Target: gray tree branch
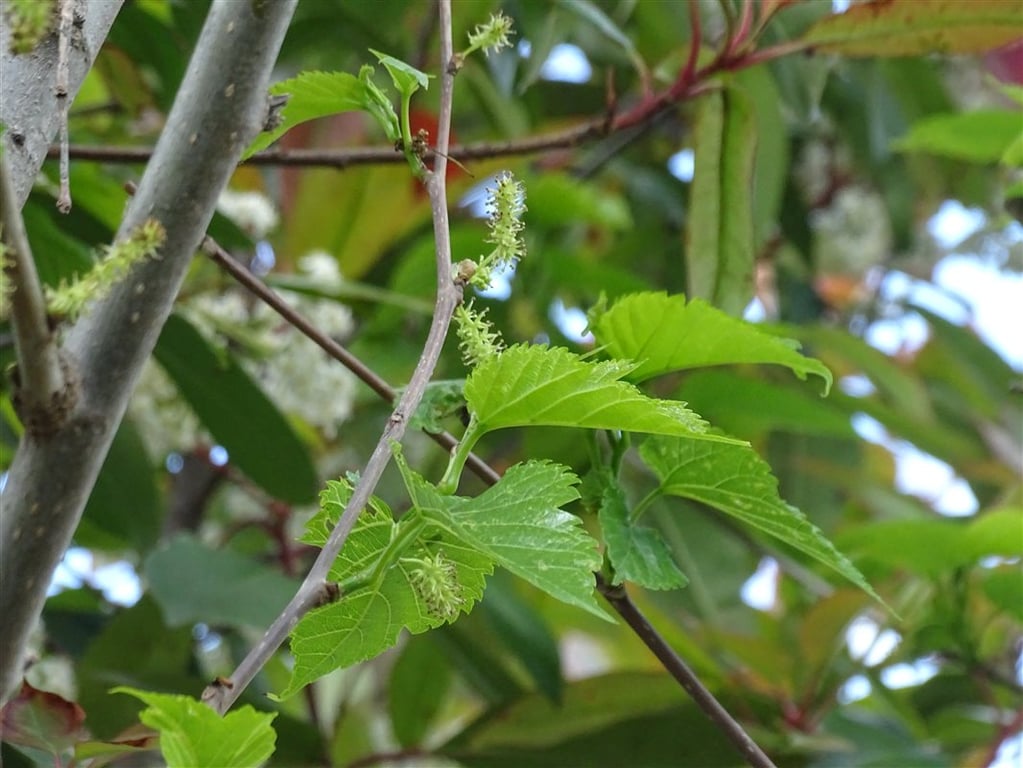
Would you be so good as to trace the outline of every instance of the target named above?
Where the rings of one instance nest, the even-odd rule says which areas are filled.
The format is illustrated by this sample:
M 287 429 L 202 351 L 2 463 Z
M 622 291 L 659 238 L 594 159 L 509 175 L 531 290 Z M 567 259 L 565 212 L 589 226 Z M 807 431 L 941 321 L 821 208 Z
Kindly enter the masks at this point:
M 40 612 L 51 575 L 71 539 L 141 369 L 150 354 L 192 258 L 211 219 L 218 196 L 247 145 L 264 124 L 269 75 L 297 0 L 246 2 L 215 0 L 164 130 L 119 230 L 121 237 L 152 217 L 162 224 L 168 236 L 157 258 L 139 264 L 66 333 L 63 349 L 80 385 L 77 405 L 66 425 L 49 437 L 24 436 L 10 468 L 2 498 L 3 514 L 0 526 L 0 610 L 5 625 L 0 637 L 0 694 L 7 695 L 20 678 L 24 643 Z M 37 132 L 24 125 L 25 137 Z M 42 156 L 50 136 L 39 145 Z
M 84 23 L 72 33 L 67 52 L 67 98 L 59 99 L 56 91 L 59 54 L 58 34 L 52 34 L 30 53 L 16 55 L 10 52 L 10 30 L 6 22 L 0 23 L 0 120 L 6 127 L 3 137 L 5 155 L 9 161 L 14 194 L 19 206 L 24 204 L 59 126 L 61 117 L 61 100 L 70 105 L 94 61 L 124 0 L 90 0 L 82 6 Z

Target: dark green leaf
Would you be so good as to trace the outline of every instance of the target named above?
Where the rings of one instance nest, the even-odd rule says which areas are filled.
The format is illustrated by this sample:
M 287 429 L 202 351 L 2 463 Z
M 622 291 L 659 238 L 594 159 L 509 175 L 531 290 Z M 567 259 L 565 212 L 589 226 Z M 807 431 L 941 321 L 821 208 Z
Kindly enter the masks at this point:
M 299 582 L 230 549 L 213 550 L 189 535 L 180 535 L 153 553 L 146 559 L 144 571 L 152 596 L 160 605 L 169 626 L 173 627 L 203 622 L 213 625 L 264 628 L 270 624 L 300 587 Z
M 154 355 L 211 434 L 228 452 L 232 463 L 274 497 L 296 503 L 307 503 L 314 498 L 318 479 L 307 450 L 286 419 L 228 352 L 214 350 L 188 322 L 179 316 L 170 315 L 155 348 Z
M 412 637 L 408 642 L 392 668 L 388 690 L 389 711 L 394 735 L 402 746 L 408 748 L 420 745 L 431 723 L 444 703 L 451 681 L 451 669 L 442 652 L 435 643 L 424 637 Z

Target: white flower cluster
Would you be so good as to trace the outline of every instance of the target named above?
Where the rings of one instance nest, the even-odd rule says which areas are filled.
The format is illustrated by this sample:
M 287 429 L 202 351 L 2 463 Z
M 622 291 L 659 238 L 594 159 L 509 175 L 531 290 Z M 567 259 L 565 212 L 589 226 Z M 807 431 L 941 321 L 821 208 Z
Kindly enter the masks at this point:
M 848 186 L 838 191 L 829 207 L 812 211 L 810 222 L 815 235 L 815 258 L 819 273 L 861 276 L 887 258 L 892 248 L 892 236 L 890 219 L 883 199 L 877 192 L 858 186 Z
M 149 451 L 150 458 L 162 462 L 171 452 L 188 450 L 201 443 L 209 444 L 211 440 L 191 408 L 180 396 L 173 382 L 154 359 L 150 359 L 144 367 L 129 405 L 128 412 Z
M 263 303 L 251 300 L 238 289 L 215 293 L 203 293 L 190 297 L 180 310 L 212 344 L 226 345 L 229 339 L 235 344 L 241 364 L 268 396 L 283 411 L 298 417 L 315 427 L 329 440 L 336 438 L 339 426 L 350 416 L 356 391 L 356 377 Z M 171 381 L 152 360 L 144 370 L 130 407 L 130 413 L 138 425 L 154 458 L 162 458 L 172 451 L 186 451 L 201 441 L 210 442 L 190 408 L 180 397 Z M 323 333 L 331 337 L 343 339 L 353 333 L 354 323 L 350 310 L 336 301 L 319 299 L 283 291 L 283 297 Z M 335 260 L 329 257 L 299 262 L 320 283 L 342 280 Z
M 263 194 L 256 192 L 224 189 L 219 198 L 217 208 L 219 212 L 230 219 L 249 235 L 255 239 L 261 239 L 278 226 L 279 218 L 278 213 L 272 201 Z

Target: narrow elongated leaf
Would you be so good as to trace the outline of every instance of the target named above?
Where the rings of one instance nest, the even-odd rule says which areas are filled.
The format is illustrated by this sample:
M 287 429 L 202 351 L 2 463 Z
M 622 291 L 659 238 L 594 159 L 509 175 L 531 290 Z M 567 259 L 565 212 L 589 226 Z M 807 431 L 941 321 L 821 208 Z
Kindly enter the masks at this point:
M 854 5 L 843 14 L 826 17 L 812 27 L 802 39 L 815 50 L 852 56 L 911 56 L 931 53 L 960 54 L 984 52 L 1001 46 L 1023 36 L 1023 16 L 1015 3 L 1002 0 L 885 0 Z
M 783 541 L 831 568 L 880 601 L 879 597 L 862 575 L 799 510 L 785 503 L 778 495 L 777 482 L 766 463 L 748 446 L 724 445 L 674 438 L 651 437 L 640 448 L 641 457 L 658 478 L 664 493 L 702 502 Z
M 262 628 L 270 624 L 299 588 L 300 583 L 257 561 L 230 549 L 213 550 L 191 536 L 181 535 L 148 557 L 144 569 L 150 592 L 161 608 L 169 626 L 173 627 L 200 622 L 220 625 Z
M 286 104 L 279 110 L 279 122 L 273 129 L 259 134 L 243 155 L 243 159 L 269 146 L 296 125 L 315 119 L 348 111 L 368 111 L 385 131 L 389 140 L 394 141 L 401 135 L 398 120 L 393 106 L 380 89 L 372 82 L 373 68 L 365 65 L 357 77 L 349 73 L 310 71 L 273 85 L 270 89 L 270 95 L 288 97 Z
M 630 520 L 624 492 L 611 478 L 607 478 L 598 515 L 610 559 L 615 571 L 615 585 L 628 580 L 650 589 L 666 590 L 684 587 L 689 581 L 675 563 L 667 546 L 657 531 Z
M 342 583 L 356 583 L 355 588 L 336 602 L 308 613 L 291 633 L 291 649 L 296 659 L 291 679 L 280 697 L 286 698 L 320 676 L 374 656 L 394 645 L 403 627 L 414 635 L 453 620 L 463 611 L 467 612 L 482 595 L 486 576 L 493 571 L 492 560 L 436 526 L 428 526 L 374 582 L 359 584 L 360 576 L 371 573 L 391 543 L 416 522 L 408 515 L 397 523 L 385 508 L 364 510 L 341 553 L 331 568 L 331 578 Z M 321 511 L 309 524 L 304 541 L 322 546 L 351 493 L 349 484 L 331 481 L 321 495 Z M 444 584 L 436 583 L 437 570 Z M 431 565 L 438 566 L 428 574 Z
M 685 436 L 728 442 L 732 440 L 708 432 L 706 423 L 682 403 L 648 398 L 633 386 L 621 380 L 634 370 L 635 364 L 619 361 L 589 362 L 563 348 L 550 348 L 539 345 L 516 345 L 481 363 L 468 378 L 465 387 L 465 398 L 481 433 L 512 426 L 562 426 L 642 432 Z
M 627 375 L 629 380 L 642 381 L 671 371 L 725 364 L 776 364 L 786 366 L 802 380 L 810 374 L 818 376 L 825 382 L 824 395 L 829 391 L 832 383 L 832 373 L 819 361 L 799 354 L 799 342 L 767 333 L 753 324 L 734 318 L 698 299 L 687 302 L 684 295 L 669 296 L 665 293 L 648 292 L 623 297 L 606 311 L 593 313 L 590 318 L 590 327 L 600 345 L 604 346 L 611 357 L 636 360 L 639 365 Z
M 170 315 L 153 353 L 210 433 L 228 452 L 232 463 L 272 496 L 292 503 L 307 503 L 313 499 L 319 481 L 306 448 L 281 413 L 228 352 L 217 353 L 203 338 L 196 329 L 180 316 Z
M 894 143 L 894 149 L 906 152 L 922 152 L 975 162 L 995 164 L 1001 161 L 1009 147 L 1023 135 L 1023 121 L 1019 113 L 1006 110 L 987 110 L 964 113 L 934 115 L 919 121 L 913 125 L 908 134 Z
M 705 299 L 730 314 L 739 315 L 752 297 L 754 262 L 753 229 L 753 175 L 756 150 L 756 122 L 748 97 L 736 86 L 705 94 L 700 100 L 695 128 L 695 164 L 686 229 L 686 263 L 689 295 Z
M 249 705 L 236 708 L 222 717 L 206 704 L 187 696 L 156 693 L 120 686 L 113 691 L 128 694 L 144 702 L 148 707 L 140 713 L 140 721 L 160 732 L 160 749 L 168 768 L 193 768 L 197 766 L 216 766 L 224 768 L 258 767 L 271 756 L 275 748 L 276 734 L 271 724 L 277 713 L 260 713 Z
M 429 519 L 515 574 L 562 601 L 579 607 L 603 618 L 611 618 L 595 601 L 593 572 L 600 566 L 601 560 L 596 543 L 583 529 L 579 518 L 558 508 L 578 498 L 578 478 L 562 466 L 548 462 L 529 462 L 512 466 L 498 483 L 474 498 L 443 495 L 410 468 L 399 454 L 397 460 L 407 487 L 416 507 Z
M 445 697 L 452 679 L 452 669 L 439 646 L 427 637 L 410 640 L 405 646 L 391 672 L 388 688 L 388 704 L 392 729 L 399 743 L 404 747 L 413 747 L 421 743 L 430 725 L 446 701 Z

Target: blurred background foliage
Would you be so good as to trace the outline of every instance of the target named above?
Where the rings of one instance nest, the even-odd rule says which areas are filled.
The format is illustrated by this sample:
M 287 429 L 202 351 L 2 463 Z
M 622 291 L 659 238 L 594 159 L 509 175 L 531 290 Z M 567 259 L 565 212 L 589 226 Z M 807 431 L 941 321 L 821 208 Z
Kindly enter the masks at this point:
M 658 395 L 679 397 L 718 427 L 752 442 L 776 471 L 783 497 L 800 508 L 856 563 L 899 616 L 888 615 L 806 559 L 680 499 L 662 499 L 650 513 L 691 582 L 682 592 L 633 594 L 653 622 L 782 766 L 982 766 L 1008 754 L 1023 723 L 1019 630 L 1023 624 L 1020 321 L 1023 230 L 1018 222 L 1021 162 L 1004 151 L 1020 134 L 1020 48 L 983 57 L 841 58 L 799 54 L 743 71 L 734 78 L 752 100 L 758 138 L 754 192 L 757 296 L 745 313 L 799 339 L 836 373 L 835 392 L 767 368 L 722 368 L 657 380 Z M 324 479 L 358 469 L 378 435 L 388 407 L 200 255 L 109 455 L 44 616 L 28 681 L 82 704 L 91 736 L 110 740 L 134 725 L 140 703 L 106 693 L 115 684 L 197 695 L 212 676 L 228 673 L 291 594 L 311 555 L 294 541 Z M 243 698 L 258 708 L 278 708 L 276 765 L 370 765 L 374 755 L 427 755 L 469 766 L 733 766 L 740 761 L 626 627 L 608 627 L 499 573 L 479 610 L 456 625 L 409 640 L 377 660 L 329 676 L 282 704 L 265 697 L 287 681 L 287 656 L 276 658 Z M 454 256 L 475 258 L 483 249 L 481 190 L 493 172 L 509 169 L 526 183 L 529 258 L 481 303 L 509 341 L 542 341 L 587 350 L 582 312 L 600 300 L 644 289 L 686 292 L 685 236 L 692 165 L 694 103 L 684 103 L 643 125 L 574 147 L 478 161 L 450 170 Z M 427 198 L 402 164 L 334 168 L 241 166 L 211 230 L 216 238 L 389 381 L 400 387 L 417 359 L 433 305 L 433 244 Z M 507 142 L 562 130 L 605 115 L 610 87 L 621 107 L 637 99 L 646 72 L 656 90 L 672 80 L 690 48 L 689 10 L 684 2 L 518 0 L 500 4 L 519 34 L 517 47 L 468 62 L 456 81 L 455 142 Z M 209 5 L 203 0 L 128 0 L 71 111 L 73 144 L 151 146 L 158 136 Z M 308 0 L 299 5 L 279 62 L 279 80 L 310 69 L 357 71 L 375 48 L 436 73 L 436 9 L 422 0 Z M 86 267 L 116 229 L 137 164 L 72 162 L 73 212 L 59 217 L 54 208 L 57 168 L 48 164 L 24 210 L 42 280 L 53 285 Z M 527 456 L 554 459 L 586 472 L 589 446 L 580 431 L 502 431 L 482 447 L 499 470 Z M 344 115 L 304 125 L 283 138 L 283 149 L 380 146 L 385 138 L 363 116 Z M 794 39 L 833 5 L 813 0 L 785 7 L 765 30 L 764 43 Z M 438 477 L 447 457 L 422 435 L 410 435 L 405 453 L 429 477 Z M 720 40 L 736 8 L 725 2 L 699 2 L 705 44 Z M 456 41 L 499 5 L 481 0 L 453 4 Z M 20 429 L 4 392 L 0 460 L 9 463 Z M 434 129 L 437 88 L 415 96 L 414 128 Z M 635 500 L 655 483 L 629 455 L 624 473 Z M 437 378 L 459 380 L 466 372 L 451 343 Z M 976 305 L 974 285 L 993 273 L 1004 290 Z M 31 765 L 35 753 L 3 746 L 7 766 Z M 402 509 L 401 484 L 384 480 L 378 493 Z M 5 367 L 14 356 L 5 328 L 0 349 Z M 459 430 L 457 405 L 443 425 Z

